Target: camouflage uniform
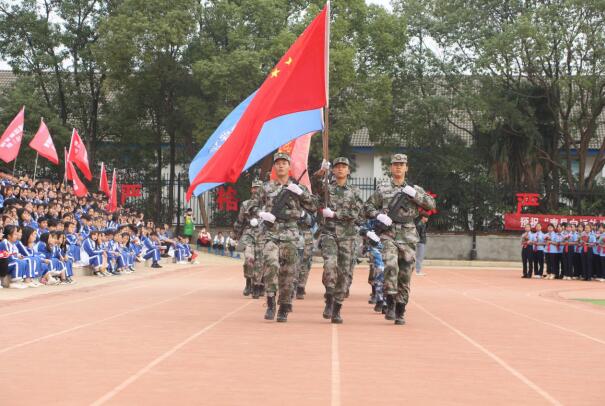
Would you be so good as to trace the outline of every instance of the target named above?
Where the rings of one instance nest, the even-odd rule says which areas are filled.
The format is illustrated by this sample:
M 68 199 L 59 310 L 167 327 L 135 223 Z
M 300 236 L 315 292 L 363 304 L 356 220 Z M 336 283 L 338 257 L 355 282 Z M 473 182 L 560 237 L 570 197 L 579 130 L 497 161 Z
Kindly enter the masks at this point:
M 314 222 L 311 219 L 312 215 L 306 212 L 306 218 L 299 221 L 299 227 L 301 234 L 299 242 L 299 260 L 297 269 L 296 284 L 297 289 L 296 293 L 297 299 L 302 299 L 306 293 L 305 289 L 312 263 L 313 245 L 313 234 L 311 230 Z
M 363 208 L 363 203 L 361 199 L 359 190 L 345 182 L 345 186 L 340 186 L 335 182 L 330 182 L 328 186 L 329 202 L 325 202 L 325 186 L 321 177 L 313 176 L 313 187 L 320 199 L 319 206 L 330 208 L 336 215 L 332 218 L 321 218 L 319 243 L 324 261 L 324 270 L 322 280 L 325 287 L 326 308 L 324 312 L 324 318 L 332 318 L 331 306 L 333 302 L 340 304 L 344 301 L 345 296 L 352 280 L 352 261 L 356 259 L 355 254 L 356 250 L 355 245 L 357 234 L 357 227 L 355 222 L 359 217 Z M 334 160 L 334 165 L 341 163 L 348 165 L 348 159 L 340 157 Z
M 252 288 L 249 285 L 257 286 L 262 284 L 262 269 L 261 265 L 262 261 L 262 230 L 258 216 L 259 207 L 256 200 L 251 199 L 245 201 L 241 204 L 239 214 L 234 226 L 234 231 L 239 241 L 238 250 L 243 251 L 244 257 L 244 276 L 246 279 L 246 288 Z M 262 182 L 254 182 L 252 185 L 253 188 L 262 186 Z M 255 288 L 253 297 L 258 298 L 258 293 Z M 252 225 L 254 219 L 257 223 L 256 227 Z M 244 295 L 248 295 L 245 290 Z
M 402 217 L 403 221 L 399 223 L 393 222 L 392 226 L 380 236 L 383 245 L 382 256 L 385 264 L 384 273 L 384 292 L 387 296 L 387 304 L 391 305 L 402 304 L 403 312 L 409 299 L 411 273 L 413 272 L 415 260 L 415 247 L 419 240 L 414 221 L 418 215 L 418 206 L 430 211 L 435 208 L 435 201 L 420 186 L 413 186 L 416 192 L 415 197 L 405 199 L 403 206 L 397 214 Z M 405 182 L 401 185 L 396 185 L 392 180 L 381 184 L 365 204 L 365 212 L 367 217 L 372 219 L 382 213 L 395 217 L 395 213 L 388 213 L 391 202 L 407 186 Z M 400 154 L 395 154 L 392 158 L 391 163 L 400 162 L 407 163 L 407 156 Z M 395 309 L 391 307 L 392 312 L 387 312 L 388 319 L 394 318 Z
M 287 219 L 276 219 L 274 224 L 263 222 L 263 232 L 265 241 L 263 249 L 263 275 L 265 279 L 268 304 L 272 303 L 275 296 L 279 290 L 278 300 L 280 305 L 291 305 L 293 284 L 296 272 L 296 268 L 298 259 L 297 246 L 299 235 L 298 221 L 303 209 L 312 212 L 316 210 L 315 198 L 302 186 L 303 192 L 299 197 L 287 191 L 289 195 L 284 212 Z M 282 186 L 279 182 L 273 180 L 264 183 L 258 194 L 258 204 L 264 212 L 271 212 L 276 199 L 282 190 L 293 181 L 289 180 L 287 184 Z M 274 161 L 281 159 L 290 159 L 288 155 L 283 153 L 275 153 Z

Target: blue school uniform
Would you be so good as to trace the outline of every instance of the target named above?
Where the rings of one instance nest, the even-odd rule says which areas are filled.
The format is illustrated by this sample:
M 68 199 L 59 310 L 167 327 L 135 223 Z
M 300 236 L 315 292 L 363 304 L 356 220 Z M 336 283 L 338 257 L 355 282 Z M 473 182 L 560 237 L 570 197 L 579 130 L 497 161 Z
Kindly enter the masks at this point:
M 48 268 L 47 271 L 63 271 L 64 267 L 63 263 L 58 259 L 54 257 L 52 248 L 49 249 L 44 242 L 38 242 L 35 247 L 36 252 L 42 260 L 47 259 L 51 263 L 46 264 Z
M 143 258 L 147 260 L 148 259 L 153 259 L 154 263 L 160 260 L 160 250 L 157 244 L 149 238 L 145 237 L 143 240 L 143 250 L 144 248 Z
M 24 257 L 23 259 L 28 262 L 29 278 L 38 278 L 44 274 L 45 272 L 42 271 L 43 266 L 42 261 L 40 256 L 36 254 L 34 249 L 25 246 L 21 241 L 17 241 L 15 244 L 20 254 Z
M 81 247 L 79 243 L 77 234 L 70 234 L 65 234 L 66 242 L 67 242 L 66 251 L 67 256 L 75 262 L 79 262 L 81 259 Z
M 30 271 L 28 268 L 28 262 L 22 259 L 18 259 L 19 252 L 17 246 L 6 239 L 0 242 L 0 251 L 5 251 L 10 254 L 8 261 L 9 265 L 8 265 L 11 275 L 13 279 L 18 278 L 23 278 L 28 277 Z
M 82 249 L 88 256 L 88 264 L 94 267 L 102 266 L 102 258 L 103 250 L 99 247 L 97 245 L 91 238 L 87 238 L 82 245 Z

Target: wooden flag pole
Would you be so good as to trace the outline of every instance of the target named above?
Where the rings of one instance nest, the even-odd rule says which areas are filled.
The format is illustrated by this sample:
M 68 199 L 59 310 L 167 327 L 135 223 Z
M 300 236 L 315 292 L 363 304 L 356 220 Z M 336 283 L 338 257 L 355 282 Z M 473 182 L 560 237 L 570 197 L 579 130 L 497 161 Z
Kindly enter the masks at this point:
M 36 154 L 34 170 L 33 180 L 34 182 L 35 183 L 37 171 L 38 155 L 39 157 L 38 151 Z

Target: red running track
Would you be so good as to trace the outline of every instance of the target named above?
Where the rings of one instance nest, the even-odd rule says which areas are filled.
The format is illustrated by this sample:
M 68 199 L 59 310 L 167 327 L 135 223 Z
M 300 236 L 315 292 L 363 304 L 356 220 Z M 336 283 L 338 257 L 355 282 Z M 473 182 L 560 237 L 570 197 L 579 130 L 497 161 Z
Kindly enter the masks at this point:
M 322 304 L 321 267 L 313 267 L 305 300 L 296 302 L 287 324 L 263 321 L 264 303 L 241 296 L 242 280 L 240 264 L 226 259 L 218 264 L 193 268 L 93 289 L 75 289 L 66 295 L 42 295 L 26 301 L 9 302 L 0 306 L 0 370 L 5 381 L 0 394 L 0 405 L 75 404 L 144 405 L 240 405 L 244 404 L 281 405 L 513 405 L 605 405 L 605 308 L 566 299 L 566 292 L 602 295 L 605 285 L 597 283 L 527 280 L 519 278 L 520 272 L 509 270 L 448 268 L 429 269 L 426 277 L 414 277 L 406 326 L 396 326 L 373 313 L 368 301 L 367 268 L 357 269 L 350 299 L 343 306 L 344 325 L 334 326 L 321 318 Z

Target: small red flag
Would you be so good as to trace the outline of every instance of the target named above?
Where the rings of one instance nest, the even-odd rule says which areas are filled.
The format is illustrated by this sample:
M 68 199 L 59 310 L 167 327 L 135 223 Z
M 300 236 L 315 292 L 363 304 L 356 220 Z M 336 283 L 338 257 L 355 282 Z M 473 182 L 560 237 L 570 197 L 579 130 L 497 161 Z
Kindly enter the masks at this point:
M 59 163 L 58 156 L 55 147 L 48 129 L 46 125 L 42 119 L 40 126 L 36 134 L 29 144 L 30 147 L 38 152 L 38 154 L 42 156 L 50 161 L 56 165 Z
M 23 136 L 24 122 L 24 106 L 9 125 L 0 139 L 0 159 L 7 163 L 11 162 L 17 157 Z
M 67 156 L 68 156 L 66 147 L 65 149 L 64 147 L 64 154 L 65 178 L 67 180 L 72 180 L 73 176 L 72 176 L 70 171 L 70 167 L 68 164 L 69 162 Z
M 105 163 L 102 163 L 99 187 L 99 191 L 101 191 L 105 193 L 107 197 L 110 197 L 110 192 L 106 171 L 104 164 Z
M 116 176 L 116 172 L 114 168 L 113 173 L 111 190 L 111 194 L 109 202 L 107 206 L 107 210 L 110 212 L 115 212 L 117 209 L 117 189 Z
M 89 167 L 88 157 L 85 145 L 79 135 L 76 129 L 73 129 L 72 138 L 70 144 L 70 148 L 68 154 L 68 160 L 74 163 L 82 172 L 86 178 L 91 181 L 92 177 Z
M 286 152 L 291 158 L 290 176 L 296 179 L 300 179 L 300 183 L 307 187 L 310 192 L 311 190 L 311 185 L 309 175 L 307 170 L 308 166 L 308 158 L 311 140 L 311 137 L 315 134 L 312 132 L 289 142 L 279 148 L 279 152 Z M 270 177 L 272 180 L 277 179 L 274 168 L 273 167 Z
M 74 194 L 78 197 L 85 197 L 88 193 L 87 188 L 79 178 L 75 169 L 71 161 L 68 161 L 68 174 L 72 175 L 73 185 L 73 190 Z

